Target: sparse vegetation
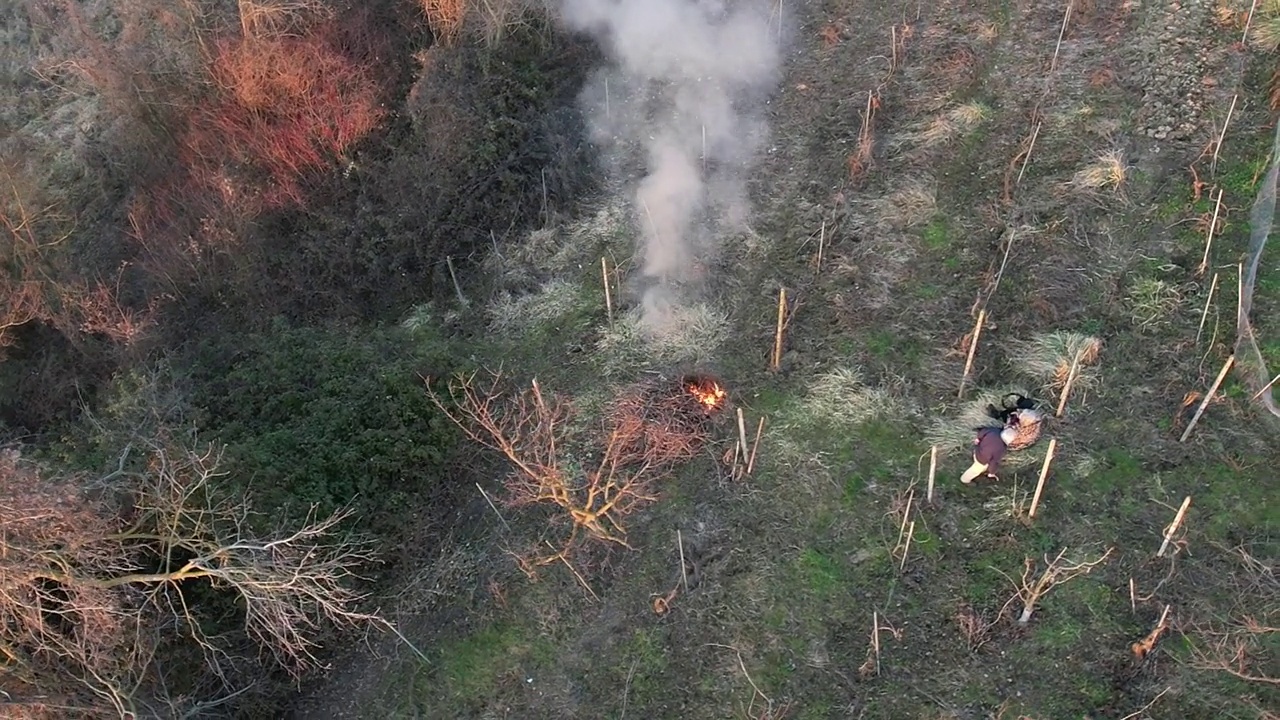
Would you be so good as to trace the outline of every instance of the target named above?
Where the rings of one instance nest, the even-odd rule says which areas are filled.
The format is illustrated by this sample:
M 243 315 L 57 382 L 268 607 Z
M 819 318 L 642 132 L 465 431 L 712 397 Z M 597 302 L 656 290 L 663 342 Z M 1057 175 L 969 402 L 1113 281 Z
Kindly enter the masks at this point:
M 1280 7 L 1275 2 L 1151 3 L 761 3 L 762 17 L 700 37 L 701 4 L 676 0 L 680 26 L 660 27 L 665 14 L 612 14 L 637 4 L 483 0 L 239 0 L 234 3 L 52 0 L 2 9 L 0 181 L 0 707 L 21 717 L 829 718 L 1271 718 L 1277 677 L 1273 417 L 1260 405 L 1279 360 L 1280 280 L 1268 249 L 1248 282 L 1254 198 L 1269 185 Z M 1046 438 L 1003 459 L 999 482 L 958 484 L 976 434 L 1009 392 L 1040 400 Z M 669 201 L 692 219 L 674 223 L 632 186 L 680 165 Z M 690 251 L 652 278 L 649 241 Z M 645 312 L 650 280 L 671 291 L 669 313 Z M 751 90 L 720 104 L 718 90 L 737 82 Z

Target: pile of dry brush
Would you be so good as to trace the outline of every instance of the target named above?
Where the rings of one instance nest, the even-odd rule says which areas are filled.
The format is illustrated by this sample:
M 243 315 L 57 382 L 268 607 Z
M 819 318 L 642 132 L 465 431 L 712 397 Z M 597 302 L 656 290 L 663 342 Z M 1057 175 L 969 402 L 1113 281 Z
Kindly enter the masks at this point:
M 454 376 L 447 385 L 447 399 L 430 390 L 433 401 L 470 439 L 501 454 L 512 465 L 502 500 L 508 508 L 549 503 L 560 510 L 552 520 L 568 524 L 568 532 L 553 553 L 525 560 L 527 568 L 565 560 L 582 538 L 627 546 L 624 518 L 640 507 L 656 500 L 656 482 L 678 465 L 694 457 L 708 440 L 710 421 L 726 404 L 721 390 L 715 405 L 699 399 L 700 384 L 715 383 L 702 377 L 656 378 L 631 386 L 610 403 L 603 418 L 599 437 L 577 438 L 571 430 L 572 408 L 564 398 L 546 396 L 535 379 L 525 391 L 504 393 L 500 373 L 478 383 L 475 374 Z

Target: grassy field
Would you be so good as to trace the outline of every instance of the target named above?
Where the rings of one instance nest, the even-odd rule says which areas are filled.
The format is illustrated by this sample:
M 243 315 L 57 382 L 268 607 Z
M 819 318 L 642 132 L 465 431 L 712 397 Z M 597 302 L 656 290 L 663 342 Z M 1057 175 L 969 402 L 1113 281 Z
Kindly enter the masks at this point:
M 1185 443 L 1178 439 L 1234 344 L 1237 266 L 1248 240 L 1248 212 L 1271 151 L 1266 88 L 1274 58 L 1235 44 L 1243 28 L 1230 3 L 1010 2 L 872 3 L 828 0 L 798 4 L 794 51 L 770 111 L 771 147 L 754 183 L 751 232 L 730 238 L 682 335 L 655 349 L 638 343 L 625 293 L 610 324 L 599 279 L 602 255 L 627 270 L 634 236 L 625 204 L 606 198 L 487 266 L 492 276 L 536 290 L 498 296 L 483 309 L 423 307 L 416 321 L 431 326 L 452 311 L 504 338 L 488 350 L 513 378 L 574 399 L 587 414 L 647 372 L 696 365 L 722 376 L 750 429 L 765 422 L 754 474 L 729 480 L 719 454 L 738 434 L 731 417 L 716 424 L 714 448 L 661 481 L 659 501 L 626 519 L 632 547 L 585 552 L 574 569 L 550 564 L 530 580 L 508 554 L 542 542 L 548 516 L 537 508 L 494 514 L 477 491 L 469 526 L 418 559 L 418 570 L 387 598 L 407 636 L 427 651 L 430 663 L 390 644 L 355 650 L 301 700 L 296 717 L 507 718 L 1273 718 L 1279 705 L 1274 477 L 1277 425 L 1230 375 Z M 1024 387 L 1055 406 L 1061 389 L 1030 366 L 1041 357 L 1027 345 L 1052 333 L 1073 333 L 1103 342 L 1096 364 L 1081 369 L 1062 418 L 1050 426 L 1058 448 L 1035 519 L 1026 516 L 1046 442 L 1025 453 L 1000 482 L 961 486 L 965 422 L 980 399 Z M 1253 315 L 1265 354 L 1276 367 L 1280 265 L 1264 256 Z M 1059 565 L 1103 560 L 1041 596 L 1029 623 L 1018 623 L 1019 595 L 1063 551 Z M 768 371 L 779 287 L 794 300 L 780 372 Z M 978 310 L 986 314 L 964 398 L 956 399 Z M 1155 556 L 1184 496 L 1193 501 L 1168 554 Z M 942 442 L 934 502 L 923 501 L 929 448 Z M 1149 654 L 1132 649 L 1163 620 L 1167 628 Z M 1205 268 L 1199 268 L 1215 209 L 1218 221 Z M 504 492 L 496 475 L 480 482 L 491 497 Z M 675 588 L 665 613 L 654 607 Z
M 5 540 L 0 706 L 30 718 L 124 714 L 279 718 L 1275 720 L 1280 709 L 1279 421 L 1260 399 L 1280 366 L 1280 263 L 1267 247 L 1252 290 L 1253 349 L 1237 330 L 1252 214 L 1275 158 L 1280 7 L 1274 0 L 760 0 L 779 53 L 730 33 L 688 41 L 687 27 L 652 28 L 676 4 L 631 2 L 634 48 L 538 17 L 540 0 L 17 3 L 7 9 L 0 81 L 15 100 L 1 113 L 0 514 L 41 541 Z M 362 641 L 323 620 L 312 594 L 290 595 L 300 632 L 330 671 L 275 665 L 244 599 L 213 572 L 156 579 L 156 568 L 190 565 L 152 541 L 173 538 L 122 532 L 161 463 L 129 453 L 172 438 L 226 445 L 208 493 L 244 510 L 224 527 L 260 535 L 347 507 L 336 540 L 366 539 L 350 605 L 391 620 Z M 439 395 L 455 370 L 500 372 L 492 408 L 526 393 L 527 409 L 564 402 L 552 465 L 516 477 L 586 478 L 617 453 L 602 443 L 621 401 L 674 430 L 641 498 L 606 517 L 577 515 L 579 527 L 554 502 L 515 503 L 512 464 L 445 417 L 456 407 Z M 1044 439 L 1011 455 L 998 480 L 959 483 L 983 409 L 1011 391 L 1039 398 L 1051 414 Z M 712 208 L 668 250 L 681 296 L 661 334 L 646 333 L 645 251 L 703 190 Z M 81 546 L 33 519 L 38 501 L 76 498 L 101 524 L 67 521 L 99 543 L 143 540 L 104 569 L 65 563 L 51 576 L 11 568 L 44 568 Z M 147 630 L 115 625 L 110 652 L 67 655 L 62 640 L 102 640 L 60 608 L 72 566 Z M 691 374 L 717 378 L 728 397 L 708 419 L 682 386 Z M 605 2 L 554 3 L 586 29 Z M 148 604 L 190 586 L 195 605 Z M 750 155 L 741 208 L 732 169 Z M 724 85 L 752 101 L 718 103 Z M 753 446 L 750 474 L 734 447 Z

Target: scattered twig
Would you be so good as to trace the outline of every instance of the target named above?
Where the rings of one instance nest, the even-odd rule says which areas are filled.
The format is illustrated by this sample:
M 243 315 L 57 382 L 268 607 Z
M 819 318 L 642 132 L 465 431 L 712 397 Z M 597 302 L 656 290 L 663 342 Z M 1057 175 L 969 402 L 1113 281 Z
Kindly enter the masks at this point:
M 818 249 L 815 266 L 815 274 L 820 274 L 823 259 L 825 242 L 825 228 L 826 222 L 824 217 L 820 228 Z
M 1070 366 L 1068 372 L 1055 414 L 1055 417 L 1062 417 L 1073 385 L 1079 369 L 1081 358 L 1079 352 L 1073 358 Z
M 619 720 L 625 720 L 628 704 L 629 693 L 630 685 L 639 662 L 639 656 L 632 661 L 624 686 L 624 691 L 621 711 L 620 709 Z
M 1157 553 L 1157 557 L 1163 557 L 1177 531 L 1183 523 L 1184 519 L 1192 500 L 1191 496 L 1186 496 L 1174 518 L 1173 522 L 1169 525 L 1165 532 L 1163 541 Z
M 598 596 L 580 573 L 569 561 L 563 551 L 556 551 L 555 558 L 560 560 L 571 572 L 578 581 L 596 601 L 600 601 Z M 546 543 L 555 552 L 555 547 L 547 540 Z
M 909 549 L 914 532 L 915 522 L 913 519 L 910 522 L 906 532 L 902 553 L 899 570 L 901 573 L 905 568 L 905 564 L 909 554 Z
M 880 642 L 880 626 L 878 616 L 878 611 L 873 611 L 873 625 L 870 637 L 874 663 L 874 671 L 877 676 L 880 672 L 880 659 L 881 655 Z
M 744 463 L 748 463 L 749 451 L 745 426 L 745 422 L 743 409 L 740 407 L 736 409 L 736 417 L 739 434 L 739 440 L 741 451 L 741 456 Z
M 1166 604 L 1164 609 L 1155 627 L 1142 639 L 1136 642 L 1131 645 L 1131 651 L 1137 660 L 1142 660 L 1150 653 L 1168 628 L 1167 621 L 1171 606 Z
M 1120 720 L 1135 720 L 1139 718 L 1155 704 L 1160 698 L 1171 691 L 1172 687 L 1167 687 L 1159 693 L 1147 704 L 1135 712 L 1122 717 Z
M 1187 438 L 1200 419 L 1206 408 L 1212 400 L 1226 376 L 1230 370 L 1235 360 L 1234 355 L 1228 357 L 1218 375 L 1208 391 L 1205 395 L 1179 440 L 1179 442 L 1184 442 Z
M 1247 15 L 1246 20 L 1240 42 L 1242 46 L 1246 43 L 1251 25 L 1254 13 L 1256 9 L 1257 0 L 1252 0 L 1250 8 Z
M 1056 438 L 1051 438 L 1034 493 L 1028 516 L 1033 519 L 1036 515 L 1038 507 L 1047 476 L 1056 450 Z

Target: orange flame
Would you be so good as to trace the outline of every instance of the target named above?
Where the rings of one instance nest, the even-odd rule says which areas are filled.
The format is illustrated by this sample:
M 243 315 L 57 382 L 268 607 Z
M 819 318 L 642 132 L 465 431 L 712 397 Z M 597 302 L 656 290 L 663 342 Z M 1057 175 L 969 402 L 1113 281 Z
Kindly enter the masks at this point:
M 724 403 L 727 392 L 721 385 L 711 380 L 704 380 L 696 382 L 690 382 L 687 389 L 707 411 L 719 409 Z

